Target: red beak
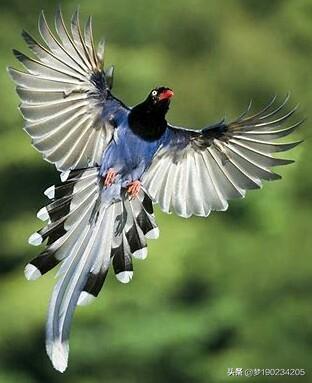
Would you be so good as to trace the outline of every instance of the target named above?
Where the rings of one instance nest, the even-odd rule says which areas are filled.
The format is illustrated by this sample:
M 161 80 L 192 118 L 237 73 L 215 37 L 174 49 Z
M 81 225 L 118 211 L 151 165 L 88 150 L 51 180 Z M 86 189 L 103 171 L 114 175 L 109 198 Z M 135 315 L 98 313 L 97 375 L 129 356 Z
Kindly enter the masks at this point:
M 172 90 L 168 89 L 164 91 L 159 95 L 159 100 L 162 101 L 160 100 L 170 99 L 173 95 L 174 97 L 174 92 Z

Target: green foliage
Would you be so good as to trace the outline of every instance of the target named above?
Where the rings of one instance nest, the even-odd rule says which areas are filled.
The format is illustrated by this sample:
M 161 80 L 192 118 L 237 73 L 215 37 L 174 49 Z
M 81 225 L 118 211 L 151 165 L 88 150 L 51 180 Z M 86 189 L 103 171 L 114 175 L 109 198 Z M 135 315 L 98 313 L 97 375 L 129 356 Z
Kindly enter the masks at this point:
M 44 333 L 45 311 L 54 280 L 52 274 L 32 284 L 23 278 L 23 266 L 37 251 L 26 244 L 27 236 L 41 225 L 35 218 L 35 211 L 46 203 L 41 191 L 57 180 L 56 172 L 35 152 L 22 128 L 22 120 L 17 111 L 17 97 L 5 70 L 6 65 L 16 65 L 10 50 L 14 47 L 26 51 L 19 33 L 24 28 L 36 34 L 36 20 L 41 8 L 45 8 L 50 21 L 57 2 L 6 0 L 1 2 L 0 25 L 0 95 L 1 99 L 0 128 L 1 145 L 0 158 L 1 202 L 0 219 L 1 251 L 0 308 L 0 383 L 40 383 L 44 382 L 89 383 L 154 383 L 165 382 L 192 383 L 225 382 L 240 378 L 227 377 L 227 367 L 257 368 L 306 368 L 307 374 L 299 382 L 310 382 L 312 342 L 311 301 L 312 286 L 311 239 L 312 152 L 311 135 L 308 130 L 311 119 L 312 6 L 310 0 L 258 1 L 227 1 L 221 2 L 202 0 L 143 1 L 109 0 L 80 1 L 82 16 L 93 14 L 96 38 L 104 34 L 108 41 L 107 64 L 114 63 L 116 67 L 115 94 L 131 105 L 139 102 L 154 85 L 169 85 L 176 93 L 168 118 L 176 124 L 198 128 L 222 118 L 225 112 L 228 119 L 240 114 L 252 97 L 257 108 L 275 94 L 283 97 L 288 90 L 292 91 L 292 103 L 300 102 L 303 111 L 298 114 L 309 118 L 298 136 L 306 139 L 304 144 L 289 155 L 297 160 L 296 164 L 280 170 L 284 181 L 266 185 L 261 192 L 250 192 L 244 201 L 234 201 L 227 213 L 214 213 L 207 219 L 194 218 L 187 220 L 157 212 L 161 235 L 158 241 L 150 243 L 149 258 L 144 262 L 136 261 L 134 280 L 126 287 L 110 276 L 102 293 L 93 305 L 77 310 L 72 331 L 70 365 L 65 375 L 60 375 L 52 369 L 44 350 Z M 73 1 L 63 1 L 63 10 L 68 17 L 77 4 Z M 289 381 L 284 377 L 274 377 L 274 383 Z M 267 383 L 268 378 L 253 378 Z

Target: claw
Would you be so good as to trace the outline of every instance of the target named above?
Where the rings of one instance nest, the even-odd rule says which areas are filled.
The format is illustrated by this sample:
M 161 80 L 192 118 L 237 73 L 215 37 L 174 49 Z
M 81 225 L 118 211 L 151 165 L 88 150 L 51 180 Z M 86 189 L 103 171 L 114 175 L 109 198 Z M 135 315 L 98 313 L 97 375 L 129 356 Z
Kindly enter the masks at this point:
M 131 182 L 128 186 L 127 191 L 129 195 L 130 199 L 133 199 L 137 197 L 140 191 L 141 187 L 141 182 L 138 180 Z
M 117 174 L 117 173 L 114 169 L 110 168 L 106 174 L 104 181 L 104 186 L 107 187 L 111 186 L 114 182 L 116 178 Z

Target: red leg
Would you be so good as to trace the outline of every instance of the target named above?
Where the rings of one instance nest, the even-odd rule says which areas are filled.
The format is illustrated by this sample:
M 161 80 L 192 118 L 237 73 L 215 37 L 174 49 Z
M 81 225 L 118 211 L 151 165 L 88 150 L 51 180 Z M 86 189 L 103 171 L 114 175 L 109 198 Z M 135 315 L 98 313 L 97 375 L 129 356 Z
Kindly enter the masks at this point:
M 106 174 L 106 175 L 104 179 L 104 186 L 107 187 L 111 186 L 114 182 L 117 175 L 117 173 L 114 169 L 110 168 Z
M 141 182 L 138 180 L 131 182 L 128 186 L 127 191 L 131 199 L 133 199 L 137 197 L 140 191 L 141 187 Z

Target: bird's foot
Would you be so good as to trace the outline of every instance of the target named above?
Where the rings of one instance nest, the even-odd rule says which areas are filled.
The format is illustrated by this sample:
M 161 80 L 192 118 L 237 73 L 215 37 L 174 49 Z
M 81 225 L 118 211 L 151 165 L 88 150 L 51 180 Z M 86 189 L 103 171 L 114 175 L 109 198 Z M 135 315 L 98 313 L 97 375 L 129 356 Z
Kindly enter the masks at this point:
M 128 186 L 127 191 L 130 198 L 131 199 L 133 199 L 137 197 L 140 191 L 141 187 L 141 181 L 140 183 L 139 179 L 128 184 Z
M 117 174 L 117 172 L 112 168 L 110 168 L 107 172 L 105 177 L 104 180 L 104 186 L 107 187 L 111 186 L 114 182 L 116 178 Z

